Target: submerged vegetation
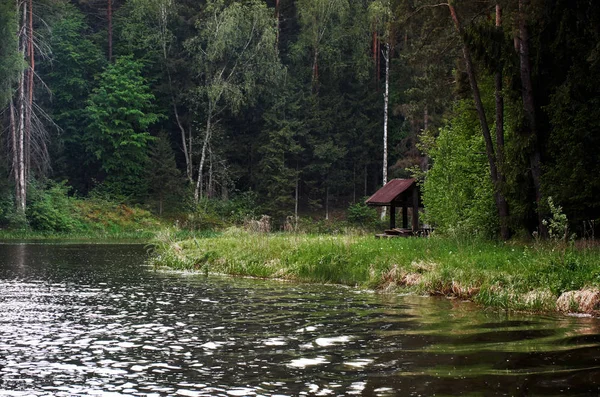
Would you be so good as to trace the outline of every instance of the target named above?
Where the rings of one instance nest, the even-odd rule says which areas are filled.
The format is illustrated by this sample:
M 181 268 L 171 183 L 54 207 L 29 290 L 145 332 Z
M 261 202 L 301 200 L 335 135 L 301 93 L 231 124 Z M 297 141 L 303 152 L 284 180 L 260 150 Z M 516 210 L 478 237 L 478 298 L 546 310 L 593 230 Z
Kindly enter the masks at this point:
M 191 238 L 179 240 L 168 232 L 161 233 L 154 241 L 156 249 L 151 261 L 154 266 L 256 277 L 275 278 L 305 282 L 333 283 L 387 291 L 396 291 L 400 288 L 409 292 L 449 296 L 473 301 L 485 306 L 506 309 L 540 311 L 556 310 L 558 298 L 567 291 L 587 289 L 592 292 L 600 286 L 600 249 L 596 247 L 576 247 L 572 244 L 552 242 L 534 242 L 530 244 L 510 243 L 498 243 L 481 240 L 463 240 L 435 237 L 424 239 L 374 239 L 372 235 L 354 233 L 333 235 L 251 233 L 238 228 L 230 228 L 216 236 Z M 579 311 L 576 304 L 568 310 Z

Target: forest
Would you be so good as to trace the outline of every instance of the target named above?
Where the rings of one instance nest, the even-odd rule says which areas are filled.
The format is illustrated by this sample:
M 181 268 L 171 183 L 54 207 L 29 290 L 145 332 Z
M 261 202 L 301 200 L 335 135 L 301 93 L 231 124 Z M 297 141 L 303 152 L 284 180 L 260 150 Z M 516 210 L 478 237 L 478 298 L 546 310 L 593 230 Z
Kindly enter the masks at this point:
M 78 228 L 63 212 L 70 204 L 97 201 L 141 208 L 184 223 L 209 222 L 208 209 L 233 217 L 270 214 L 276 229 L 299 217 L 329 220 L 348 215 L 360 220 L 371 213 L 361 204 L 390 178 L 417 178 L 421 187 L 425 221 L 441 233 L 465 234 L 505 240 L 514 237 L 594 238 L 600 213 L 600 8 L 591 0 L 450 0 L 446 3 L 421 0 L 0 0 L 0 227 L 66 231 Z

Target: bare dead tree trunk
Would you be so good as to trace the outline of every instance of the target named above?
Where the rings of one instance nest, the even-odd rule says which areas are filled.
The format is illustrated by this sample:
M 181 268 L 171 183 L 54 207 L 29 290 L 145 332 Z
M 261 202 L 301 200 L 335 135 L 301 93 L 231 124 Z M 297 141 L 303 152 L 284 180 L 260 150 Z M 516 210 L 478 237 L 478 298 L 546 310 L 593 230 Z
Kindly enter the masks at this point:
M 25 75 L 22 71 L 19 81 L 19 95 L 18 99 L 19 103 L 19 119 L 17 133 L 17 138 L 18 178 L 16 181 L 16 187 L 18 191 L 17 198 L 17 206 L 18 210 L 24 213 L 26 208 L 26 192 L 24 146 L 24 137 L 25 133 L 24 129 L 25 119 L 25 94 L 24 90 L 25 82 Z
M 383 174 L 383 185 L 387 184 L 388 172 L 388 114 L 389 92 L 389 69 L 390 47 L 389 43 L 385 43 L 385 52 L 384 56 L 385 60 L 385 78 L 384 101 L 384 119 L 383 142 L 383 166 L 382 170 Z M 381 214 L 382 221 L 386 215 L 386 207 L 383 207 Z
M 15 193 L 17 209 L 20 213 L 25 213 L 26 207 L 26 191 L 24 142 L 25 130 L 25 109 L 26 105 L 25 88 L 25 70 L 20 71 L 18 91 L 18 121 L 16 131 L 16 146 L 12 149 L 17 151 L 17 167 L 15 183 Z M 25 59 L 26 49 L 26 45 L 27 8 L 27 3 L 23 1 L 23 9 L 22 22 L 19 31 L 19 51 L 23 59 Z
M 210 140 L 211 130 L 212 127 L 211 122 L 211 116 L 212 112 L 209 108 L 206 127 L 206 132 L 202 147 L 200 163 L 199 162 L 198 177 L 194 193 L 194 200 L 196 204 L 203 195 L 203 172 L 204 166 L 206 159 L 206 155 L 208 144 Z
M 532 144 L 532 149 L 530 155 L 530 161 L 531 173 L 535 191 L 539 233 L 543 237 L 548 237 L 548 232 L 546 227 L 543 223 L 543 214 L 541 208 L 542 193 L 541 192 L 541 158 L 539 146 L 539 135 L 535 111 L 535 105 L 531 75 L 529 40 L 529 34 L 526 21 L 526 16 L 527 8 L 529 4 L 529 0 L 519 0 L 519 47 L 520 69 L 522 88 L 522 97 L 525 116 L 528 126 Z
M 34 15 L 33 8 L 34 0 L 16 0 L 15 5 L 18 15 L 17 45 L 16 49 L 26 66 L 19 73 L 14 93 L 10 100 L 9 118 L 10 122 L 10 148 L 12 155 L 12 173 L 15 183 L 15 205 L 18 212 L 24 213 L 26 209 L 27 197 L 27 187 L 30 177 L 32 164 L 36 165 L 42 171 L 49 161 L 46 144 L 46 132 L 40 120 L 36 117 L 34 100 L 35 82 L 35 64 L 36 46 L 33 19 Z M 42 112 L 40 116 L 45 117 L 47 121 L 51 121 Z
M 18 148 L 17 137 L 17 128 L 15 114 L 15 107 L 14 102 L 11 96 L 10 103 L 10 129 L 11 137 L 12 159 L 12 170 L 14 179 L 16 183 L 15 191 L 16 193 L 16 202 L 19 202 L 20 191 L 17 186 L 19 178 L 19 168 L 18 153 L 17 146 Z
M 29 0 L 27 39 L 27 55 L 29 62 L 29 68 L 27 74 L 28 79 L 27 86 L 27 100 L 25 120 L 25 135 L 24 139 L 25 143 L 25 147 L 24 151 L 25 157 L 25 181 L 29 180 L 29 175 L 31 167 L 31 151 L 32 129 L 33 100 L 34 86 L 35 61 L 34 54 L 34 41 L 33 18 L 33 0 Z
M 214 196 L 213 185 L 214 181 L 213 168 L 213 162 L 214 162 L 212 149 L 209 144 L 208 152 L 209 170 L 209 176 L 207 188 L 207 197 L 211 198 Z
M 192 136 L 193 131 L 191 123 L 188 126 L 188 146 L 190 162 L 189 167 L 190 177 L 192 181 L 193 179 L 193 150 L 193 134 Z
M 464 40 L 464 34 L 463 29 L 453 4 L 449 3 L 448 5 L 452 19 L 458 32 L 461 37 L 462 43 L 463 55 L 465 62 L 470 85 L 472 92 L 475 105 L 483 135 L 486 148 L 486 153 L 490 169 L 490 175 L 492 183 L 494 187 L 494 196 L 497 210 L 501 223 L 505 220 L 508 213 L 508 209 L 506 201 L 502 193 L 499 184 L 499 176 L 493 144 L 490 131 L 476 78 L 471 56 L 469 49 Z
M 174 97 L 172 95 L 172 101 L 176 122 L 181 134 L 181 139 L 183 147 L 183 151 L 186 164 L 186 176 L 191 185 L 193 182 L 192 170 L 191 145 L 189 149 L 186 142 L 187 138 L 186 137 L 186 132 L 184 127 L 180 119 L 178 110 L 176 102 Z

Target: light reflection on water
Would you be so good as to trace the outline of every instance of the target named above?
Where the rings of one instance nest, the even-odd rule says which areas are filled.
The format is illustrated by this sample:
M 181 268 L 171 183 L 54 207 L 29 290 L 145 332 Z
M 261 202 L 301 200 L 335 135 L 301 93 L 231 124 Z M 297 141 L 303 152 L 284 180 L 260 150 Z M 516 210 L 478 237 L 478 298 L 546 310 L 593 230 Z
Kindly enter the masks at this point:
M 141 246 L 75 245 L 0 245 L 0 395 L 208 396 L 424 395 L 600 395 L 600 319 L 509 314 L 480 310 L 469 304 L 443 299 L 374 294 L 336 286 L 320 286 L 160 272 L 144 267 L 145 248 Z

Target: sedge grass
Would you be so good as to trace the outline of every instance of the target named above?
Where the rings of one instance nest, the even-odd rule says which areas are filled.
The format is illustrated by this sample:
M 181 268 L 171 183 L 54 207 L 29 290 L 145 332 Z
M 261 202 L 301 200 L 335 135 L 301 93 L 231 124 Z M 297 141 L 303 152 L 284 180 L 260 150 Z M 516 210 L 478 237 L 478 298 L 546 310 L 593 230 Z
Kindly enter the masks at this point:
M 332 283 L 387 290 L 401 288 L 418 293 L 439 294 L 472 300 L 483 305 L 506 309 L 545 311 L 554 310 L 556 299 L 565 291 L 589 287 L 600 287 L 600 248 L 577 249 L 572 247 L 560 247 L 555 244 L 511 244 L 474 240 L 463 241 L 441 238 L 376 239 L 365 235 L 320 235 L 251 233 L 236 229 L 230 229 L 217 236 L 177 239 L 169 232 L 155 238 L 156 251 L 151 261 L 154 265 L 185 269 L 193 269 L 234 275 L 270 278 L 281 278 L 305 282 Z

